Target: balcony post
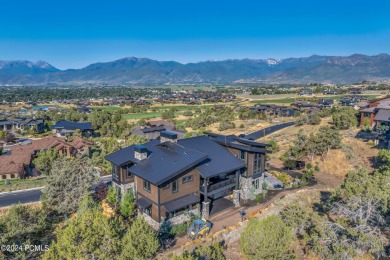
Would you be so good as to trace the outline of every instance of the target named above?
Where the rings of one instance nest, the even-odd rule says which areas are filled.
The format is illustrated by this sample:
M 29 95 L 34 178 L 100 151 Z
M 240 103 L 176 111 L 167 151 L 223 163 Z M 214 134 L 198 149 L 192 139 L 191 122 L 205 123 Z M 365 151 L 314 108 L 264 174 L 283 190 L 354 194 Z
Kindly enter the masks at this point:
M 235 186 L 235 190 L 238 190 L 239 188 L 239 176 L 240 178 L 239 170 L 237 170 L 235 176 L 236 174 Z
M 208 184 L 209 179 L 207 178 L 205 179 L 204 194 L 204 202 L 208 202 L 208 194 L 209 182 Z

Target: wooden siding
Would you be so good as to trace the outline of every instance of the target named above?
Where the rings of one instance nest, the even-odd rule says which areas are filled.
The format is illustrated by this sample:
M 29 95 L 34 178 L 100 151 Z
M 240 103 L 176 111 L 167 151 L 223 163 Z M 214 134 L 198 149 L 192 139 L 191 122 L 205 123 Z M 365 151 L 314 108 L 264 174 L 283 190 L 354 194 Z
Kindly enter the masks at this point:
M 254 158 L 254 153 L 249 153 L 248 151 L 247 156 L 247 161 L 246 166 L 247 164 L 247 169 L 244 175 L 244 176 L 249 177 L 253 175 Z
M 370 127 L 372 125 L 374 121 L 375 115 L 374 113 L 370 113 L 370 117 L 366 117 L 364 116 L 365 112 L 361 112 L 360 115 L 361 113 L 360 122 L 360 126 L 363 126 L 364 125 L 364 121 L 367 119 L 368 119 L 370 123 Z M 366 113 L 368 113 L 367 111 Z
M 120 179 L 121 183 L 125 184 L 129 183 L 134 182 L 134 177 L 133 175 L 129 177 L 127 177 L 127 173 L 126 166 L 127 168 L 126 164 L 125 166 L 120 167 Z
M 171 180 L 169 184 L 169 188 L 165 189 L 161 187 L 159 188 L 160 190 L 160 204 L 162 204 L 168 201 L 185 196 L 185 195 L 194 193 L 199 194 L 200 178 L 200 176 L 198 172 L 194 169 L 187 171 L 179 176 L 178 178 L 174 179 Z M 178 180 L 178 191 L 174 193 L 172 193 L 172 183 L 174 180 Z M 183 177 L 189 176 L 192 175 L 194 179 L 190 182 L 188 182 L 183 184 Z
M 153 201 L 156 203 L 158 203 L 158 187 L 152 184 L 150 184 L 150 192 L 144 190 L 143 185 L 143 179 L 142 179 L 137 176 L 135 176 L 134 179 L 137 191 L 139 193 L 143 196 L 144 196 Z

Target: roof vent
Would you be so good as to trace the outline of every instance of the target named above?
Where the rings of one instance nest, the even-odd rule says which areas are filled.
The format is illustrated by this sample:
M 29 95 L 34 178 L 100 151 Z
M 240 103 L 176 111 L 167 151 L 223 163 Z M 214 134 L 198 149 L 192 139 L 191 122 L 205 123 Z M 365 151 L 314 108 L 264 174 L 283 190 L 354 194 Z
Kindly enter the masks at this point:
M 134 155 L 135 159 L 142 161 L 142 160 L 147 159 L 147 148 L 145 146 L 139 145 L 134 147 Z
M 161 131 L 160 134 L 160 139 L 161 143 L 169 141 L 170 142 L 176 143 L 177 141 L 177 134 L 175 133 L 170 132 L 166 131 Z

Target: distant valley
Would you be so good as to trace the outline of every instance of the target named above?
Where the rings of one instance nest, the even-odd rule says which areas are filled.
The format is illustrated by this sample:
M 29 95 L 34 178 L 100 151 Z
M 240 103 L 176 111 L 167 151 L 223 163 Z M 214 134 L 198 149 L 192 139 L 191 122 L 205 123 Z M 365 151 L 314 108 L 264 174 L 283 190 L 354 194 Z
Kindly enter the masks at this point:
M 224 84 L 235 83 L 293 83 L 304 84 L 313 82 L 322 83 L 353 83 L 368 80 L 380 81 L 390 79 L 390 55 L 382 54 L 371 56 L 359 54 L 348 56 L 325 56 L 313 55 L 309 57 L 280 59 L 234 59 L 218 61 L 208 61 L 184 64 L 173 61 L 158 61 L 145 58 L 129 57 L 110 62 L 95 63 L 81 69 L 60 70 L 44 61 L 33 62 L 29 61 L 0 61 L 0 85 L 73 85 L 96 84 L 185 84 L 220 83 Z

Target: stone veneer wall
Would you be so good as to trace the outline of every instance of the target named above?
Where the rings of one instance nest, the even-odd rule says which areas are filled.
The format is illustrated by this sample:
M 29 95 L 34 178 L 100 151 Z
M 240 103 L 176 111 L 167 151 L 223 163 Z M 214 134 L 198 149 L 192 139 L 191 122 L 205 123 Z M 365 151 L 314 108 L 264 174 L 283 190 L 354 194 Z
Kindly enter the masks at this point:
M 157 231 L 158 231 L 163 224 L 175 225 L 180 224 L 186 221 L 189 221 L 190 219 L 190 215 L 191 213 L 197 216 L 200 214 L 199 208 L 195 208 L 195 209 L 188 211 L 187 212 L 180 215 L 167 220 L 160 223 L 156 221 L 149 216 L 144 213 L 139 213 L 140 216 L 144 218 L 147 223 L 154 229 Z
M 200 215 L 200 211 L 199 208 L 195 208 L 195 209 L 190 210 L 187 212 L 172 218 L 168 220 L 166 221 L 168 221 L 173 225 L 179 224 L 185 222 L 185 221 L 189 221 L 191 219 L 190 216 L 191 213 L 195 215 L 195 216 L 199 216 Z
M 121 198 L 123 198 L 123 197 L 127 191 L 127 190 L 132 189 L 134 193 L 135 192 L 134 187 L 134 182 L 129 183 L 125 184 L 118 185 L 117 183 L 113 182 L 111 183 L 117 187 L 118 187 L 121 192 Z
M 253 184 L 253 183 L 255 180 L 250 177 L 246 178 L 247 177 L 240 176 L 240 191 L 241 199 L 246 200 L 251 200 L 256 199 L 252 197 L 263 192 L 262 186 L 263 180 L 264 179 L 263 176 L 259 177 L 259 188 L 257 189 L 256 190 Z

